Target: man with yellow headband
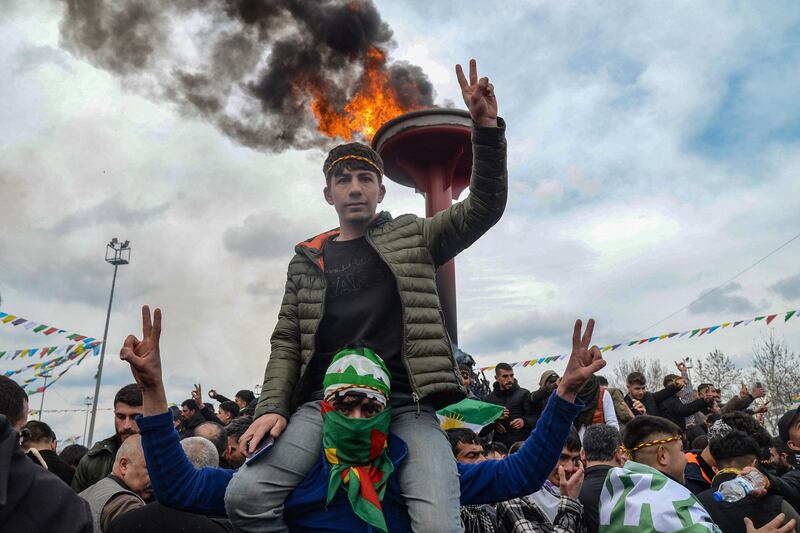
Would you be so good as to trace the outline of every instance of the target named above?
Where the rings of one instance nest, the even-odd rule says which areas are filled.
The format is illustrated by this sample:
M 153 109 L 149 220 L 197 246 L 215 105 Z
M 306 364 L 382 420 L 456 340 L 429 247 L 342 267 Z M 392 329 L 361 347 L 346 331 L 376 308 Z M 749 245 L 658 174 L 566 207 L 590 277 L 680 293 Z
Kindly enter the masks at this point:
M 636 417 L 627 425 L 623 437 L 624 451 L 631 459 L 622 466 L 608 471 L 600 498 L 599 515 L 599 533 L 614 533 L 634 530 L 644 533 L 675 532 L 686 533 L 722 533 L 699 500 L 683 484 L 686 458 L 682 450 L 683 435 L 681 429 L 669 419 L 646 415 Z
M 267 436 L 276 440 L 269 451 L 240 470 L 230 485 L 225 499 L 231 519 L 239 531 L 287 531 L 282 512 L 286 498 L 316 463 L 320 455 L 321 429 L 318 419 L 325 371 L 338 349 L 361 339 L 381 354 L 392 376 L 391 431 L 408 443 L 409 454 L 397 474 L 415 532 L 461 532 L 458 497 L 451 489 L 458 484 L 457 470 L 446 438 L 439 428 L 435 410 L 463 399 L 466 394 L 444 325 L 436 287 L 436 271 L 489 230 L 503 215 L 507 194 L 505 123 L 498 116 L 494 87 L 485 76 L 480 79 L 473 59 L 466 77 L 460 65 L 455 68 L 464 99 L 473 120 L 472 148 L 474 156 L 469 197 L 428 219 L 406 214 L 396 218 L 376 208 L 384 200 L 383 165 L 380 155 L 364 144 L 352 143 L 333 148 L 322 167 L 325 179 L 324 198 L 336 211 L 340 226 L 298 244 L 288 269 L 288 275 L 254 423 L 241 439 L 251 454 Z

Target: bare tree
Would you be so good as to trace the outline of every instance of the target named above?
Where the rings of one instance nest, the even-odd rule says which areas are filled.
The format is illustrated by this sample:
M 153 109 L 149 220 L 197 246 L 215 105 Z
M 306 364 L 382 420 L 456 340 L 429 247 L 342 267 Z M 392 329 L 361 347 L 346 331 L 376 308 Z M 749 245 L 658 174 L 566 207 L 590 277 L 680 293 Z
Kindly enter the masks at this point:
M 716 348 L 699 361 L 697 366 L 698 384 L 703 383 L 710 383 L 714 385 L 718 388 L 724 389 L 732 384 L 737 384 L 741 382 L 742 378 L 742 370 L 736 367 L 735 363 L 719 349 Z
M 624 359 L 618 362 L 612 373 L 612 382 L 618 387 L 625 390 L 627 377 L 631 372 L 639 372 L 643 374 L 647 382 L 648 389 L 652 391 L 661 389 L 664 376 L 671 373 L 676 373 L 676 371 L 664 365 L 657 359 L 647 359 L 643 357 L 636 357 L 629 359 Z
M 767 427 L 774 433 L 778 418 L 792 406 L 792 397 L 797 391 L 800 384 L 800 355 L 790 352 L 784 340 L 780 341 L 775 338 L 774 331 L 770 330 L 768 336 L 762 336 L 760 343 L 754 345 L 753 365 L 756 379 L 761 382 L 766 392 L 766 399 L 770 401 L 770 407 L 765 420 Z

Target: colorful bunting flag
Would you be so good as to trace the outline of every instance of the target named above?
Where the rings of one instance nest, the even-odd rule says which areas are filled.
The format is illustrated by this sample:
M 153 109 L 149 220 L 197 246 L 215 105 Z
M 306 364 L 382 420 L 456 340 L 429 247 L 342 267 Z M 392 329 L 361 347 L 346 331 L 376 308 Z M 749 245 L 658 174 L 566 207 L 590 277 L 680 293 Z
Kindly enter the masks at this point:
M 27 330 L 37 333 L 41 333 L 45 335 L 49 335 L 53 333 L 64 333 L 68 330 L 61 329 L 51 326 L 32 321 L 28 319 L 2 312 L 0 312 L 0 323 L 10 324 L 14 326 L 18 326 L 22 325 Z M 89 337 L 81 335 L 77 333 L 72 333 L 68 338 L 77 342 L 83 340 L 89 339 Z
M 716 325 L 686 330 L 681 333 L 674 332 L 641 339 L 632 340 L 625 343 L 610 344 L 602 347 L 601 352 L 613 351 L 620 347 L 624 344 L 628 347 L 650 343 L 666 339 L 681 338 L 688 335 L 688 338 L 699 337 L 707 334 L 709 335 L 720 329 L 724 329 L 730 326 L 734 328 L 740 325 L 746 326 L 752 323 L 764 320 L 768 326 L 778 316 L 784 314 L 784 322 L 788 322 L 791 318 L 795 317 L 800 318 L 800 310 L 792 310 L 784 313 L 776 313 L 762 316 L 758 316 L 750 319 L 727 322 Z M 565 359 L 567 355 L 536 358 L 525 361 L 519 362 L 519 366 L 532 366 L 538 364 L 548 363 Z M 478 368 L 482 371 L 493 369 L 495 365 Z M 509 364 L 515 366 L 514 362 Z M 0 352 L 0 357 L 2 357 L 2 352 Z

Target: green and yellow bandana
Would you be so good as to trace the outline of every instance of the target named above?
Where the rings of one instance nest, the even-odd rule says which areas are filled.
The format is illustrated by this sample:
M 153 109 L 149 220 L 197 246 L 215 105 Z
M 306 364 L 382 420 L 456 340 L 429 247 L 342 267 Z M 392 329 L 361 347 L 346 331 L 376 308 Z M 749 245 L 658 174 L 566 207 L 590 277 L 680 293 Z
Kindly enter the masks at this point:
M 330 466 L 326 505 L 334 498 L 340 486 L 346 491 L 350 503 L 357 516 L 380 531 L 388 532 L 381 505 L 389 478 L 395 468 L 387 454 L 389 428 L 391 421 L 391 408 L 387 407 L 376 416 L 369 418 L 350 418 L 335 410 L 330 403 L 336 396 L 355 393 L 374 399 L 386 405 L 390 395 L 390 375 L 383 361 L 371 350 L 364 348 L 342 350 L 335 356 L 322 383 L 325 389 L 321 410 L 323 421 L 323 446 L 326 459 Z
M 350 393 L 358 393 L 376 400 L 385 406 L 390 398 L 390 374 L 383 360 L 371 349 L 364 347 L 344 349 L 337 353 L 333 358 L 327 370 L 323 381 L 324 399 L 329 402 L 333 397 Z

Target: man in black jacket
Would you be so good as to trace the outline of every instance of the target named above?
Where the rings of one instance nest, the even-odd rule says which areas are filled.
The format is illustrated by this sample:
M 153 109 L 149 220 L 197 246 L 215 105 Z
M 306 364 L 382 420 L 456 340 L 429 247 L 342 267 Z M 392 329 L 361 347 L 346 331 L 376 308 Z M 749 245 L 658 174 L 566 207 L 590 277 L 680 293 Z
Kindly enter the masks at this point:
M 793 469 L 780 476 L 766 472 L 770 482 L 768 490 L 770 494 L 778 494 L 782 496 L 796 509 L 800 508 L 800 470 Z M 778 423 L 779 437 L 791 450 L 800 451 L 800 411 L 797 407 L 789 410 L 780 418 Z
M 45 423 L 39 421 L 31 420 L 26 423 L 25 427 L 28 431 L 27 435 L 23 438 L 22 446 L 28 455 L 38 464 L 37 454 L 44 461 L 47 469 L 64 481 L 67 485 L 71 484 L 74 474 L 74 470 L 64 461 L 59 456 L 56 452 L 56 436 L 50 426 Z
M 599 510 L 600 498 L 608 471 L 614 467 L 622 467 L 626 461 L 619 452 L 622 439 L 620 433 L 615 427 L 603 424 L 597 424 L 588 427 L 584 433 L 581 454 L 581 459 L 585 465 L 584 480 L 578 498 L 583 506 L 583 520 L 587 533 L 597 533 L 599 528 Z
M 683 403 L 678 395 L 686 384 L 685 379 L 673 374 L 670 374 L 664 377 L 664 390 L 674 390 L 673 394 L 665 398 L 657 405 L 661 416 L 670 420 L 676 424 L 685 434 L 686 426 L 686 417 L 690 416 L 709 407 L 711 400 L 705 397 L 701 397 L 691 402 Z
M 535 425 L 536 417 L 530 412 L 531 406 L 529 399 L 529 391 L 520 387 L 514 377 L 514 371 L 508 363 L 499 363 L 495 368 L 495 381 L 492 392 L 486 397 L 485 401 L 493 404 L 500 405 L 505 408 L 503 417 L 492 426 L 487 426 L 494 429 L 494 441 L 502 443 L 509 447 L 516 442 L 525 440 Z
M 754 466 L 758 460 L 760 447 L 756 440 L 746 433 L 733 429 L 723 436 L 710 439 L 709 447 L 719 470 L 713 479 L 711 488 L 697 495 L 699 499 L 714 521 L 726 533 L 746 533 L 744 518 L 749 518 L 756 527 L 762 527 L 781 513 L 785 515 L 785 523 L 793 519 L 800 523 L 800 517 L 795 509 L 779 495 L 771 494 L 761 498 L 750 496 L 736 502 L 715 501 L 714 492 L 718 490 L 721 483 L 735 478 L 741 469 Z
M 654 393 L 652 393 L 646 390 L 646 379 L 642 373 L 638 372 L 631 372 L 626 379 L 628 392 L 624 399 L 628 406 L 636 416 L 644 415 L 661 416 L 658 406 L 664 399 L 674 395 L 680 389 L 672 385 Z
M 200 413 L 200 408 L 193 399 L 187 399 L 182 402 L 181 407 L 181 425 L 180 434 L 182 438 L 188 437 L 194 435 L 194 430 L 200 425 L 206 421 L 205 417 Z
M 0 414 L 0 531 L 8 532 L 25 531 L 36 532 L 91 533 L 94 529 L 88 504 L 83 500 L 68 486 L 51 473 L 36 465 L 24 455 L 19 445 L 19 434 L 12 427 L 5 415 Z

